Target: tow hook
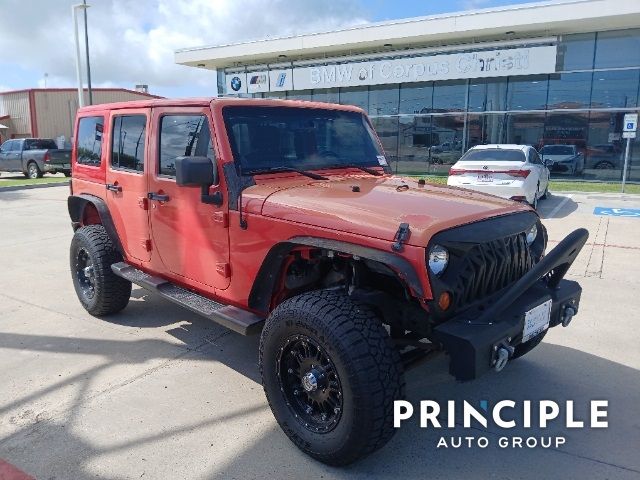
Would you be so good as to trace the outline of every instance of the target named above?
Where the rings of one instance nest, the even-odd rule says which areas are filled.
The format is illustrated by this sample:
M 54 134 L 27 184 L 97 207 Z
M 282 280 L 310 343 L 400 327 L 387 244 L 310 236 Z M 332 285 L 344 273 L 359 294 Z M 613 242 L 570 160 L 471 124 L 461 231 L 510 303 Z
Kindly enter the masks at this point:
M 575 309 L 570 306 L 565 308 L 564 313 L 562 320 L 562 326 L 565 327 L 569 326 L 571 322 L 573 317 L 576 313 Z
M 495 371 L 498 372 L 502 371 L 506 365 L 509 359 L 514 353 L 514 347 L 505 342 L 493 348 L 496 348 L 494 368 Z

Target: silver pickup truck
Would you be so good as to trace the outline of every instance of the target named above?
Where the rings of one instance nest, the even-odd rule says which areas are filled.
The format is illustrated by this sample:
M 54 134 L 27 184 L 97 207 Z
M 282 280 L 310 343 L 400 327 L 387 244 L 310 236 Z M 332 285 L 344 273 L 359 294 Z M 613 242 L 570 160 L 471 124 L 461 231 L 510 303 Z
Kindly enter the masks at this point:
M 45 173 L 55 173 L 59 172 L 64 173 L 66 177 L 71 175 L 71 149 L 58 149 L 54 140 L 48 139 L 27 138 L 25 139 L 14 139 L 5 141 L 0 147 L 0 171 L 9 172 L 22 172 L 27 178 L 39 178 Z

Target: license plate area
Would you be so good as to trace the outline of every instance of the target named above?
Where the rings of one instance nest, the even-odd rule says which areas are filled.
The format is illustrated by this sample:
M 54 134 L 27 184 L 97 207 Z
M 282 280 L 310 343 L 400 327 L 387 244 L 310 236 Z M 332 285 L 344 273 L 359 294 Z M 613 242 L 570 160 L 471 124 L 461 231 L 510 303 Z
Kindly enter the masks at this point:
M 550 317 L 552 302 L 551 298 L 545 302 L 525 312 L 524 326 L 522 336 L 522 343 L 526 342 L 548 329 L 550 321 Z
M 489 183 L 493 182 L 494 178 L 492 174 L 490 173 L 479 173 L 477 177 L 477 181 L 480 182 L 485 183 Z

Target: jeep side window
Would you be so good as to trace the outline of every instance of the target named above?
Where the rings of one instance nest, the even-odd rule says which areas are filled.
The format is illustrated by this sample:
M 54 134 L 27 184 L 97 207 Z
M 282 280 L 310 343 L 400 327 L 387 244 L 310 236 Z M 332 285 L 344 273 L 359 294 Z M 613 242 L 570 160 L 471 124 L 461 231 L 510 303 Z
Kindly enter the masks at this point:
M 147 117 L 144 115 L 127 115 L 125 116 L 116 116 L 113 120 L 111 155 L 111 164 L 113 168 L 140 172 L 144 172 L 144 153 L 146 138 L 146 127 Z
M 175 158 L 183 156 L 206 156 L 214 162 L 214 173 L 216 172 L 215 165 L 215 154 L 213 149 L 208 121 L 206 115 L 166 115 L 161 117 L 158 171 L 159 175 L 175 177 Z
M 77 163 L 92 166 L 100 166 L 101 162 L 101 151 L 104 126 L 104 116 L 96 116 L 94 117 L 86 117 L 80 118 L 79 122 L 76 145 L 77 145 Z

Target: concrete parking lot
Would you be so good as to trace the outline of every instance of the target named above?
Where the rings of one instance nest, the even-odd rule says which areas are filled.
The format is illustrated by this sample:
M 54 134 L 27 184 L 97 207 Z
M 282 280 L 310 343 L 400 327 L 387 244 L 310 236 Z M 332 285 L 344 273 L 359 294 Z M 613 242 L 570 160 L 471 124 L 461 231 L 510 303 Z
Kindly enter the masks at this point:
M 137 288 L 129 305 L 122 313 L 103 321 L 89 316 L 77 301 L 69 275 L 68 248 L 72 233 L 66 211 L 67 187 L 0 192 L 0 457 L 37 479 L 222 478 L 640 478 L 640 409 L 640 218 L 593 215 L 594 207 L 640 208 L 640 197 L 597 194 L 553 195 L 539 207 L 549 234 L 551 247 L 575 227 L 586 226 L 592 236 L 568 275 L 580 281 L 584 289 L 580 313 L 568 329 L 554 328 L 540 347 L 499 374 L 493 372 L 471 383 L 457 384 L 446 372 L 446 358 L 441 357 L 407 372 L 407 398 L 415 403 L 423 399 L 497 402 L 501 399 L 575 401 L 577 414 L 584 418 L 588 400 L 609 400 L 609 429 L 567 429 L 558 423 L 549 428 L 511 431 L 475 430 L 475 435 L 566 436 L 566 444 L 558 449 L 500 449 L 495 442 L 488 448 L 435 449 L 440 436 L 470 435 L 462 428 L 440 431 L 419 428 L 418 420 L 406 423 L 388 445 L 369 458 L 342 470 L 327 467 L 301 454 L 279 429 L 264 398 L 256 365 L 258 339 L 239 336 Z

